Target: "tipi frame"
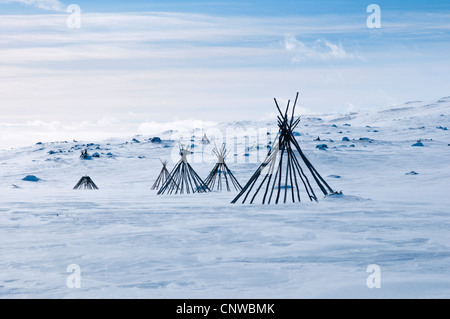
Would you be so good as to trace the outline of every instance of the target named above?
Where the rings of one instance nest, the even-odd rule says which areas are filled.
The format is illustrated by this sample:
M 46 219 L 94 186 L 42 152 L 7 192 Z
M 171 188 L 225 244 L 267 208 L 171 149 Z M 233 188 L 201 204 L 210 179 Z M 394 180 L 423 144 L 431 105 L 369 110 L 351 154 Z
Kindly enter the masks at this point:
M 158 190 L 165 182 L 169 176 L 170 174 L 167 168 L 168 161 L 166 160 L 162 161 L 160 158 L 160 160 L 163 166 L 157 178 L 151 188 L 153 190 Z
M 211 171 L 205 180 L 206 185 L 213 191 L 217 184 L 216 191 L 222 191 L 224 183 L 227 191 L 231 191 L 230 182 L 238 192 L 239 191 L 242 190 L 242 187 L 230 170 L 225 162 L 225 159 L 228 154 L 226 150 L 225 144 L 222 144 L 222 148 L 218 149 L 216 145 L 213 151 L 217 158 L 217 163 Z
M 294 119 L 294 114 L 299 94 L 298 91 L 289 117 L 289 100 L 284 113 L 281 110 L 276 99 L 274 98 L 275 104 L 279 112 L 278 119 L 279 131 L 266 158 L 249 180 L 238 195 L 233 199 L 232 203 L 235 203 L 243 196 L 242 204 L 249 200 L 252 204 L 259 194 L 258 200 L 262 200 L 262 204 L 269 204 L 273 201 L 277 204 L 281 201 L 285 204 L 289 198 L 292 202 L 301 201 L 300 185 L 302 185 L 306 192 L 307 198 L 313 201 L 317 201 L 318 199 L 310 182 L 308 175 L 312 178 L 324 195 L 335 192 L 332 189 L 321 176 L 304 154 L 300 146 L 294 136 L 293 131 L 300 122 L 300 118 Z
M 192 154 L 190 148 L 186 148 L 181 144 L 179 144 L 180 150 L 179 155 L 180 153 L 181 158 L 174 168 L 173 168 L 165 182 L 158 191 L 158 195 L 166 193 L 171 194 L 197 193 L 210 192 L 209 187 L 205 183 L 199 176 L 188 162 L 187 159 L 187 155 Z
M 73 189 L 98 189 L 98 187 L 97 186 L 89 176 L 83 176 L 74 187 Z

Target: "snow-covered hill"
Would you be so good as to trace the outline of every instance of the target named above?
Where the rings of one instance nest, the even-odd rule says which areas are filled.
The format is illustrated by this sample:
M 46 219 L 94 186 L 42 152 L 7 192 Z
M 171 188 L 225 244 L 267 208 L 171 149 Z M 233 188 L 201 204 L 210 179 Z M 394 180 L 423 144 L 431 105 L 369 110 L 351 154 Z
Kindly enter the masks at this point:
M 345 195 L 322 198 L 318 203 L 307 202 L 277 205 L 252 205 L 230 204 L 236 193 L 229 192 L 183 195 L 158 195 L 150 188 L 162 167 L 159 159 L 169 159 L 169 171 L 178 159 L 178 138 L 183 136 L 183 143 L 194 144 L 191 165 L 204 179 L 214 165 L 211 148 L 200 143 L 203 130 L 187 132 L 168 131 L 159 133 L 162 142 L 152 141 L 153 136 L 132 136 L 127 139 L 113 139 L 102 141 L 62 141 L 0 151 L 0 237 L 0 298 L 217 298 L 450 298 L 450 132 L 450 96 L 431 102 L 415 101 L 380 111 L 303 116 L 296 130 L 298 140 L 308 158 L 332 187 Z M 220 123 L 217 127 L 205 129 L 209 138 L 219 144 L 221 133 L 227 132 L 227 141 L 234 141 L 227 162 L 242 185 L 246 183 L 266 154 L 267 140 L 273 139 L 277 128 L 275 119 L 271 121 Z M 81 288 L 68 288 L 66 268 L 73 263 L 81 268 Z M 378 264 L 381 270 L 381 288 L 368 288 L 366 284 L 369 264 Z M 72 189 L 82 175 L 89 175 L 100 189 L 92 191 Z M 100 156 L 82 161 L 78 155 L 85 149 Z M 27 174 L 40 178 L 37 182 L 22 180 Z M 327 149 L 315 148 L 319 144 L 327 144 Z M 413 146 L 419 141 L 424 146 Z

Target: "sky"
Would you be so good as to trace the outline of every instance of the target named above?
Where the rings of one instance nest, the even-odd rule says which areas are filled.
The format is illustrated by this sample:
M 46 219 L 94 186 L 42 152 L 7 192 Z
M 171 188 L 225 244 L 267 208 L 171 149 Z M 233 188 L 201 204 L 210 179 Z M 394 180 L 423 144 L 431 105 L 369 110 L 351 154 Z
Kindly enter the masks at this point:
M 300 91 L 298 115 L 310 113 L 344 113 L 366 109 L 380 109 L 413 100 L 433 100 L 450 95 L 449 83 L 450 65 L 450 5 L 448 1 L 275 1 L 269 0 L 189 1 L 110 1 L 0 0 L 0 148 L 28 145 L 40 141 L 76 139 L 97 139 L 138 134 L 153 134 L 162 129 L 173 129 L 188 123 L 270 119 L 275 115 L 274 97 L 282 101 L 293 98 Z M 372 11 L 366 9 L 371 3 L 379 6 L 379 28 L 370 28 Z M 76 4 L 81 11 L 77 20 L 76 12 L 68 9 L 71 4 Z

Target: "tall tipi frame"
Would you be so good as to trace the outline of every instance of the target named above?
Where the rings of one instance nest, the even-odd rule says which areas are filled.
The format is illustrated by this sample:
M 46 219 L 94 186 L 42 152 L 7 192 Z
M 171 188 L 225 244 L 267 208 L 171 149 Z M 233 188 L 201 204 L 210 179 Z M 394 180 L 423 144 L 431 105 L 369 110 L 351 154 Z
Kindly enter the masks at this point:
M 170 174 L 167 168 L 168 161 L 166 160 L 164 160 L 164 161 L 160 159 L 161 162 L 163 166 L 157 178 L 151 188 L 153 190 L 158 190 L 165 182 L 169 176 Z
M 242 204 L 248 200 L 252 204 L 256 200 L 269 204 L 273 201 L 277 204 L 281 201 L 285 204 L 289 198 L 292 202 L 301 201 L 301 197 L 300 186 L 302 185 L 309 200 L 314 201 L 318 200 L 309 178 L 313 180 L 323 194 L 326 195 L 334 192 L 309 161 L 304 154 L 293 134 L 294 130 L 300 121 L 300 118 L 294 119 L 294 114 L 299 94 L 298 91 L 289 117 L 289 100 L 284 113 L 281 110 L 276 99 L 274 98 L 275 104 L 279 112 L 278 119 L 279 131 L 266 158 L 249 180 L 238 195 L 233 199 L 232 203 L 235 203 L 243 196 Z
M 171 194 L 197 193 L 210 192 L 210 190 L 203 180 L 199 176 L 187 161 L 187 155 L 192 154 L 190 148 L 186 148 L 181 144 L 179 144 L 180 150 L 179 155 L 180 153 L 181 158 L 174 168 L 173 168 L 165 182 L 159 190 L 157 194 L 159 195 L 164 193 Z
M 217 158 L 217 163 L 211 171 L 205 180 L 206 185 L 213 191 L 217 184 L 216 191 L 222 191 L 224 183 L 227 191 L 231 191 L 230 182 L 234 186 L 235 190 L 239 191 L 242 190 L 242 186 L 239 183 L 226 164 L 225 159 L 228 154 L 226 150 L 225 142 L 220 149 L 215 145 L 213 151 Z

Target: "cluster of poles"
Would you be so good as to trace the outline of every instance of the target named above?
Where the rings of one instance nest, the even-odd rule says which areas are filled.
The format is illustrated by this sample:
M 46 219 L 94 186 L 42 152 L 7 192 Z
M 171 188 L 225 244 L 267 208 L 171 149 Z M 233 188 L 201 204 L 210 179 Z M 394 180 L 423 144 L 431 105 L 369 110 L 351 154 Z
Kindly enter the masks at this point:
M 227 154 L 225 144 L 223 144 L 221 149 L 215 147 L 213 151 L 217 157 L 217 163 L 204 181 L 195 171 L 187 160 L 187 155 L 192 153 L 190 149 L 180 144 L 180 156 L 182 157 L 170 173 L 167 169 L 167 161 L 162 162 L 163 166 L 161 171 L 152 188 L 158 190 L 158 194 L 183 194 L 209 192 L 213 190 L 221 191 L 225 189 L 230 192 L 232 186 L 236 191 L 240 191 L 242 187 L 231 171 L 225 163 L 225 158 Z
M 257 201 L 263 204 L 294 202 L 302 201 L 302 190 L 309 201 L 319 201 L 314 188 L 326 195 L 336 193 L 319 174 L 303 152 L 293 133 L 301 119 L 294 116 L 299 93 L 298 92 L 291 108 L 289 100 L 283 113 L 276 99 L 274 101 L 279 114 L 277 115 L 279 131 L 265 159 L 243 187 L 241 185 L 230 170 L 225 161 L 228 154 L 224 143 L 221 148 L 215 147 L 213 151 L 217 158 L 217 162 L 206 178 L 202 180 L 189 163 L 186 157 L 193 152 L 180 144 L 180 159 L 170 173 L 167 167 L 168 161 L 161 161 L 163 166 L 151 189 L 158 190 L 157 195 L 165 194 L 204 193 L 214 190 L 219 191 L 225 190 L 230 191 L 234 190 L 238 192 L 231 203 L 243 202 L 253 203 Z M 88 176 L 84 176 L 74 188 L 98 189 L 96 185 Z

